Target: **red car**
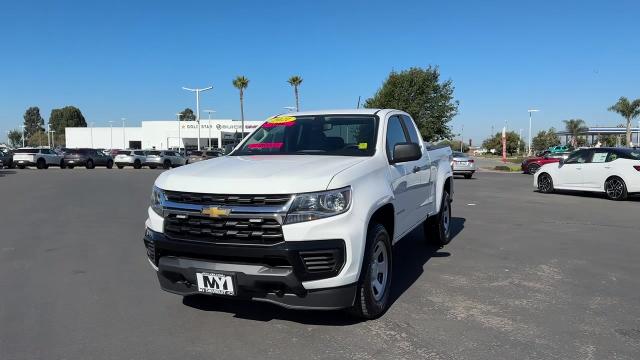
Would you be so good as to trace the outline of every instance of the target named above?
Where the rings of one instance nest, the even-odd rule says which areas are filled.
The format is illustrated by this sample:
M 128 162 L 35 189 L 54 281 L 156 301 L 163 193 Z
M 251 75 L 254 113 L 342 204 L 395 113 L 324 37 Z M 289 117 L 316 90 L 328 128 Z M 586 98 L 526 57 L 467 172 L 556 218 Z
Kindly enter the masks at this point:
M 548 153 L 540 157 L 534 157 L 526 159 L 522 162 L 521 167 L 523 173 L 528 174 L 535 174 L 540 168 L 542 166 L 549 163 L 555 163 L 560 162 L 561 159 L 566 159 L 570 153 Z

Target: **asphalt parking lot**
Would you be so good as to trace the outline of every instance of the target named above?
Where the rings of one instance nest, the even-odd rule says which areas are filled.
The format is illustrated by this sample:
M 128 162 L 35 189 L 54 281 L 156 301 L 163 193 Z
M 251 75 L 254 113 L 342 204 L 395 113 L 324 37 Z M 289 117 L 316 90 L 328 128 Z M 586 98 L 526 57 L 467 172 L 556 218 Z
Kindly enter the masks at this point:
M 43 170 L 0 170 L 0 359 L 297 359 L 301 358 L 372 359 L 640 359 L 640 201 L 614 202 L 595 196 L 533 193 L 530 175 L 482 173 L 472 180 L 456 179 L 453 212 L 455 237 L 450 245 L 440 250 L 426 248 L 418 231 L 399 242 L 395 250 L 393 306 L 381 319 L 358 323 L 341 312 L 297 312 L 262 303 L 238 302 L 205 297 L 186 299 L 161 291 L 146 257 L 142 239 L 151 184 L 160 170 L 55 169 Z

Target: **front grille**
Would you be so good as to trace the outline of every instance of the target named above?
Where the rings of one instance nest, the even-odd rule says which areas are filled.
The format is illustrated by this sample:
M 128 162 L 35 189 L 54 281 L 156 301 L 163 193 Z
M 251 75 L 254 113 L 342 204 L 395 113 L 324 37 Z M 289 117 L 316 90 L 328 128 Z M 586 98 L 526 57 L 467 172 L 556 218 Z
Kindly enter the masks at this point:
M 194 193 L 167 191 L 165 193 L 167 200 L 171 202 L 204 205 L 284 205 L 291 199 L 291 195 L 228 195 L 214 194 Z
M 224 243 L 258 245 L 271 245 L 284 241 L 281 225 L 274 219 L 257 218 L 253 219 L 228 218 L 220 219 L 216 219 L 195 215 L 183 215 L 169 214 L 165 217 L 164 224 L 164 231 L 167 236 L 176 239 L 214 243 Z
M 149 260 L 153 263 L 156 264 L 155 250 L 155 245 L 153 241 L 145 237 L 144 242 Z
M 315 251 L 301 251 L 299 254 L 303 262 L 306 269 L 308 273 L 330 272 L 334 272 L 336 269 L 337 263 L 335 251 L 327 250 L 319 250 Z

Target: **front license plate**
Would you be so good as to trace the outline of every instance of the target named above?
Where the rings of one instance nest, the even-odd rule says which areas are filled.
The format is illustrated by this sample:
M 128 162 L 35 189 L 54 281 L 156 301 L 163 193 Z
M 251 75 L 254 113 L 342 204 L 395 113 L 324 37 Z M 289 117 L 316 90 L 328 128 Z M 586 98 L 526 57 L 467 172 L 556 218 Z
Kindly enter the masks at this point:
M 70 161 L 68 162 L 70 163 L 74 163 L 74 161 L 72 160 Z
M 220 273 L 202 273 L 196 273 L 198 289 L 199 292 L 209 294 L 232 296 L 236 296 L 234 276 Z

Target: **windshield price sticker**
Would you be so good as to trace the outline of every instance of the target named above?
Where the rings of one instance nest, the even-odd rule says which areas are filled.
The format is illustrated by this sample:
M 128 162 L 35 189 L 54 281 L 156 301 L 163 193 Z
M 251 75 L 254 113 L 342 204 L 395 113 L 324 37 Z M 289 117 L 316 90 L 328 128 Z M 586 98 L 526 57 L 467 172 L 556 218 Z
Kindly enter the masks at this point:
M 359 143 L 358 145 L 358 149 L 361 150 L 367 150 L 368 146 L 368 143 Z
M 269 142 L 267 143 L 260 143 L 248 144 L 248 148 L 251 149 L 279 149 L 283 147 L 283 143 L 281 142 Z
M 267 121 L 263 126 L 263 127 L 268 128 L 278 126 L 292 126 L 295 124 L 296 118 L 291 116 L 284 116 L 280 117 L 275 117 L 268 120 Z

